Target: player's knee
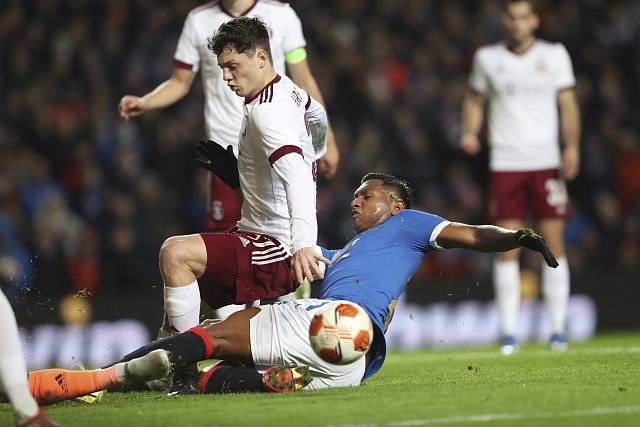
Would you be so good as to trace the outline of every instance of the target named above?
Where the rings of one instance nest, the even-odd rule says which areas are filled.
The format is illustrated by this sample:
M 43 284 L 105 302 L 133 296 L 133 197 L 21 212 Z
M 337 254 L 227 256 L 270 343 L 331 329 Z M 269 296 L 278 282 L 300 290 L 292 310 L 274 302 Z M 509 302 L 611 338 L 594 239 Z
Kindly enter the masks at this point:
M 164 273 L 168 273 L 188 265 L 189 255 L 188 243 L 180 236 L 173 236 L 164 241 L 160 249 L 159 258 L 160 269 Z

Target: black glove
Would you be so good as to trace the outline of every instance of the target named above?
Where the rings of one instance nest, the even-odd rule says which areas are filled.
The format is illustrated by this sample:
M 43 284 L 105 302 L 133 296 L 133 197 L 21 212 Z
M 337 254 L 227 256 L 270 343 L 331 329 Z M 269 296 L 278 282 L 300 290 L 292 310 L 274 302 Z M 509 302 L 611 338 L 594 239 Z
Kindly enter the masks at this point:
M 198 165 L 210 171 L 232 188 L 235 189 L 239 187 L 239 177 L 237 165 L 237 160 L 233 152 L 233 147 L 229 144 L 226 150 L 217 143 L 211 140 L 204 141 L 202 140 L 194 147 L 205 159 L 197 158 L 195 160 Z
M 554 268 L 558 267 L 558 263 L 548 247 L 544 238 L 533 231 L 532 229 L 527 228 L 518 230 L 516 234 L 516 237 L 520 245 L 534 251 L 540 252 L 549 266 Z

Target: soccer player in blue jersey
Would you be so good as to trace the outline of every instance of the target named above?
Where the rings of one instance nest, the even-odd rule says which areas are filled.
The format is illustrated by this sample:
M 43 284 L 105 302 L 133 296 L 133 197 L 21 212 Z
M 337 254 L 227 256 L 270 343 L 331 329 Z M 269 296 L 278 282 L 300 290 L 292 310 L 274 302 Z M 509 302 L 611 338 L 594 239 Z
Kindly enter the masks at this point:
M 411 191 L 404 181 L 386 174 L 370 173 L 363 178 L 351 204 L 352 222 L 357 234 L 340 250 L 321 249 L 327 265 L 319 299 L 304 299 L 245 309 L 220 322 L 208 321 L 181 334 L 152 343 L 126 356 L 122 361 L 141 356 L 155 349 L 166 349 L 176 371 L 201 360 L 210 358 L 223 359 L 222 363 L 200 376 L 196 388 L 203 393 L 250 391 L 294 391 L 302 388 L 315 389 L 334 387 L 355 386 L 378 371 L 384 362 L 386 347 L 384 333 L 391 320 L 396 302 L 427 253 L 432 250 L 456 248 L 466 248 L 484 252 L 501 252 L 523 247 L 540 252 L 549 266 L 554 267 L 558 265 L 542 237 L 527 229 L 514 231 L 490 225 L 479 226 L 450 222 L 439 216 L 411 209 Z M 347 365 L 336 365 L 323 361 L 311 348 L 308 332 L 313 315 L 326 304 L 337 299 L 356 302 L 365 309 L 374 324 L 374 340 L 367 356 Z M 274 365 L 288 367 L 274 369 Z

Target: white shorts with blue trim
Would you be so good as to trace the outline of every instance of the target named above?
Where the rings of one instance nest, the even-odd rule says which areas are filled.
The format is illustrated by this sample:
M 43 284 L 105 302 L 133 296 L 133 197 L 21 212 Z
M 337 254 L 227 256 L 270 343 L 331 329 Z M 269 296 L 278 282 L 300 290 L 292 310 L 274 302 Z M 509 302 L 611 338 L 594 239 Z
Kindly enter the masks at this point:
M 250 335 L 252 356 L 257 370 L 263 370 L 273 365 L 296 366 L 309 366 L 313 380 L 305 389 L 320 389 L 332 387 L 346 387 L 359 385 L 365 372 L 365 356 L 348 365 L 335 365 L 321 359 L 314 351 L 310 344 L 309 337 L 309 326 L 314 315 L 333 300 L 313 299 L 300 299 L 292 301 L 281 302 L 270 305 L 260 306 L 260 312 L 250 320 Z

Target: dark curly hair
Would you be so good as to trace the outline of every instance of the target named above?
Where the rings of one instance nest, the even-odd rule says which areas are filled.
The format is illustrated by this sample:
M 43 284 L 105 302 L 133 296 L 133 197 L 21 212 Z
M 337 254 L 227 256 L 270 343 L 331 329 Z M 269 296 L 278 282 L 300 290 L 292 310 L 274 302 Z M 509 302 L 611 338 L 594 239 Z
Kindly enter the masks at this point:
M 240 17 L 227 22 L 220 26 L 213 36 L 207 39 L 208 43 L 208 47 L 214 54 L 219 55 L 224 49 L 231 49 L 238 53 L 247 53 L 248 56 L 253 56 L 257 48 L 262 49 L 267 52 L 270 62 L 273 63 L 269 40 L 269 32 L 264 22 L 257 18 Z
M 361 185 L 367 181 L 377 179 L 382 180 L 384 185 L 388 187 L 393 187 L 397 192 L 400 199 L 404 202 L 405 208 L 410 209 L 412 202 L 412 195 L 413 191 L 410 186 L 406 181 L 392 175 L 384 173 L 379 173 L 376 172 L 372 173 L 367 173 L 361 180 Z

